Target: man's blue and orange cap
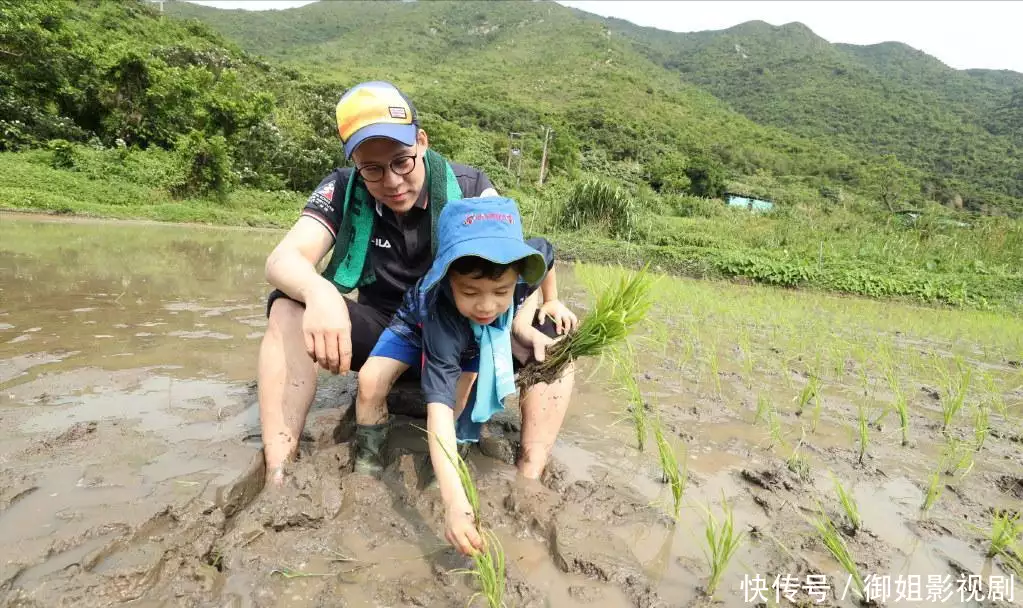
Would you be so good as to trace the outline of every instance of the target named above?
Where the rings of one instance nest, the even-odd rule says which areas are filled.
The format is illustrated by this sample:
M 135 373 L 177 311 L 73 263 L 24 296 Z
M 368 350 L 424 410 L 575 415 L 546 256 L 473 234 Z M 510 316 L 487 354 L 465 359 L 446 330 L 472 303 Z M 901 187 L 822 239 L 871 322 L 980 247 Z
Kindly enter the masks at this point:
M 346 158 L 350 158 L 356 147 L 368 139 L 381 137 L 395 140 L 407 146 L 415 145 L 418 129 L 418 117 L 415 108 L 399 89 L 390 83 L 382 81 L 371 81 L 358 84 L 346 91 L 336 106 L 336 119 L 339 134 L 343 144 Z
M 423 279 L 422 292 L 428 292 L 445 277 L 451 264 L 459 258 L 470 256 L 480 257 L 498 264 L 509 264 L 525 259 L 521 278 L 532 287 L 536 287 L 543 279 L 546 273 L 546 261 L 541 253 L 524 242 L 520 215 L 516 204 L 511 198 L 491 197 L 462 199 L 447 202 L 439 216 L 437 235 L 438 240 L 437 253 L 433 263 Z

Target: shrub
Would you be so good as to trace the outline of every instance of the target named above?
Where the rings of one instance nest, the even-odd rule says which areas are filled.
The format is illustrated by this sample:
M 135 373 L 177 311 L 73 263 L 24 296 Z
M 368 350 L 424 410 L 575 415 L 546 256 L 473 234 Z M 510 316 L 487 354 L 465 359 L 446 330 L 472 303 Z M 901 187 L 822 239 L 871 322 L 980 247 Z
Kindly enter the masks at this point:
M 234 185 L 234 177 L 232 173 L 232 163 L 227 143 L 223 136 L 207 137 L 200 132 L 194 130 L 178 140 L 176 150 L 181 168 L 181 177 L 171 188 L 172 193 L 178 197 L 215 195 L 223 201 Z

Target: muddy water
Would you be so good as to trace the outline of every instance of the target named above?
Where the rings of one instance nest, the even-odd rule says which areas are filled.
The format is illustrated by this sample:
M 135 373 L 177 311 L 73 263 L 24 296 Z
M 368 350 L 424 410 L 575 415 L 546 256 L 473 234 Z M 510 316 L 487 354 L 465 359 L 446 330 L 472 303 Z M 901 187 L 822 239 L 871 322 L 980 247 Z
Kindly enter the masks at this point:
M 474 591 L 470 579 L 454 571 L 469 564 L 445 545 L 442 506 L 435 490 L 423 488 L 424 442 L 411 427 L 399 428 L 390 442 L 390 467 L 380 482 L 350 475 L 351 378 L 323 376 L 300 456 L 282 492 L 262 491 L 254 375 L 256 352 L 265 322 L 262 262 L 279 233 L 148 224 L 63 221 L 0 214 L 0 606 L 98 606 L 126 602 L 141 606 L 464 606 Z M 722 356 L 719 396 L 696 363 L 679 365 L 671 350 L 648 349 L 641 359 L 644 394 L 660 412 L 671 439 L 684 447 L 689 480 L 678 524 L 665 514 L 672 510 L 652 442 L 640 453 L 619 396 L 602 369 L 585 362 L 555 456 L 542 484 L 523 484 L 510 464 L 517 434 L 516 411 L 488 429 L 489 439 L 471 457 L 487 516 L 507 554 L 509 606 L 700 606 L 709 571 L 704 558 L 706 507 L 720 520 L 722 496 L 729 501 L 744 541 L 721 577 L 716 597 L 725 606 L 753 605 L 742 585 L 744 578 L 825 574 L 833 588 L 819 605 L 853 606 L 851 595 L 842 596 L 846 577 L 807 524 L 818 498 L 838 521 L 830 473 L 843 480 L 859 503 L 864 529 L 845 538 L 863 574 L 891 577 L 892 605 L 898 576 L 951 576 L 948 605 L 983 605 L 960 600 L 955 580 L 964 573 L 1002 577 L 1001 562 L 984 558 L 983 532 L 993 508 L 1019 508 L 1023 497 L 1023 461 L 1013 421 L 993 419 L 994 436 L 968 477 L 951 482 L 928 517 L 918 514 L 928 475 L 940 450 L 924 396 L 915 401 L 915 447 L 907 451 L 882 435 L 875 440 L 866 466 L 857 465 L 848 427 L 853 387 L 835 386 L 827 393 L 825 410 L 804 449 L 814 472 L 802 480 L 784 465 L 789 453 L 774 444 L 765 424 L 752 425 L 758 393 L 777 402 L 781 429 L 790 437 L 803 421 L 792 413 L 790 388 L 778 374 L 763 373 L 749 389 L 739 360 Z M 589 300 L 567 266 L 560 271 L 561 291 L 581 312 Z

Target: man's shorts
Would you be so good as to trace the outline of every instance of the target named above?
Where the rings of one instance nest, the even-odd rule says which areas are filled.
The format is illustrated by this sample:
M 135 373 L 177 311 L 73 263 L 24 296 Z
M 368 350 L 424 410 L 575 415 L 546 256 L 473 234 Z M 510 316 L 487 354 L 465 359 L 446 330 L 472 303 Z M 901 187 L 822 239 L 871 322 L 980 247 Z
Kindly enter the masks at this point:
M 351 325 L 352 357 L 350 367 L 352 371 L 360 370 L 389 323 L 394 311 L 380 310 L 364 302 L 360 302 L 344 297 L 343 299 L 347 307 Z M 284 293 L 276 289 L 269 294 L 266 311 L 268 318 L 274 304 L 278 299 L 282 298 L 294 301 Z M 406 374 L 418 378 L 420 369 L 415 365 Z M 305 306 L 299 301 L 298 305 Z
M 422 335 L 421 328 L 417 327 L 413 328 L 405 327 L 400 319 L 394 317 L 388 327 L 384 329 L 379 339 L 369 355 L 389 358 L 406 364 L 411 368 L 422 368 L 425 362 L 422 347 Z M 532 326 L 553 339 L 558 337 L 554 323 L 548 317 L 542 324 L 538 322 L 539 312 L 535 314 Z M 479 359 L 478 354 L 469 358 L 463 358 L 461 365 L 462 372 L 478 373 Z M 517 372 L 522 366 L 517 358 L 513 358 L 513 369 Z

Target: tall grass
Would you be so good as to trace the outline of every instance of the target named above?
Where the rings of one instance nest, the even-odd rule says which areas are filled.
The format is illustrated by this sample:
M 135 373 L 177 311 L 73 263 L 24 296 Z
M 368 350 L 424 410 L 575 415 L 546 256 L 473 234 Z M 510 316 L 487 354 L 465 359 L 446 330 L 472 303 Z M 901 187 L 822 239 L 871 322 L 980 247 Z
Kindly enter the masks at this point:
M 543 362 L 532 361 L 520 370 L 518 382 L 520 388 L 527 388 L 539 382 L 551 382 L 557 379 L 568 364 L 581 357 L 601 355 L 605 349 L 622 342 L 645 317 L 652 303 L 651 290 L 655 280 L 645 266 L 641 271 L 624 276 L 616 283 L 604 289 L 591 312 L 584 317 L 578 328 L 550 348 Z
M 635 200 L 626 190 L 606 180 L 592 178 L 577 182 L 562 210 L 561 226 L 573 230 L 589 226 L 605 231 L 612 237 L 623 237 L 628 241 L 636 227 L 636 216 L 637 212 Z
M 703 550 L 711 571 L 705 592 L 708 597 L 713 597 L 718 586 L 722 575 L 731 559 L 743 540 L 744 534 L 735 532 L 733 513 L 722 492 L 722 500 L 723 520 L 720 525 L 709 508 L 704 508 L 707 515 L 707 523 L 705 534 L 707 545 Z
M 675 520 L 679 517 L 684 493 L 688 476 L 688 472 L 685 457 L 681 465 L 674 448 L 664 435 L 663 427 L 658 417 L 654 419 L 653 430 L 662 472 L 662 482 L 669 484 L 673 500 L 673 513 Z

